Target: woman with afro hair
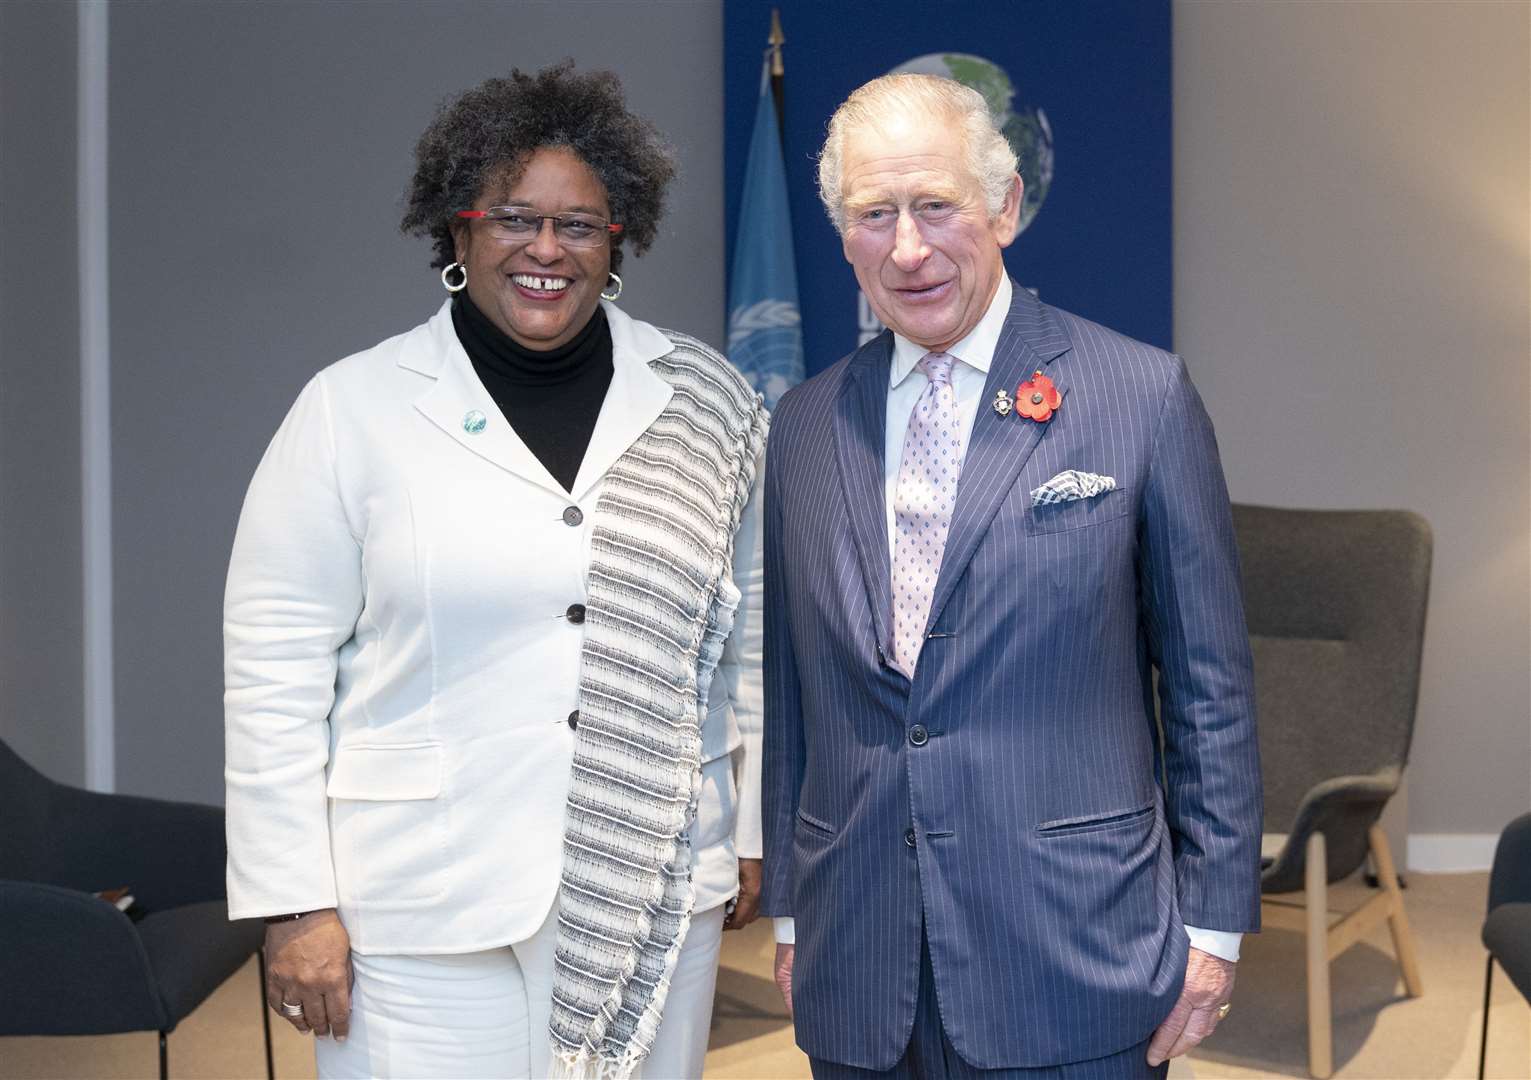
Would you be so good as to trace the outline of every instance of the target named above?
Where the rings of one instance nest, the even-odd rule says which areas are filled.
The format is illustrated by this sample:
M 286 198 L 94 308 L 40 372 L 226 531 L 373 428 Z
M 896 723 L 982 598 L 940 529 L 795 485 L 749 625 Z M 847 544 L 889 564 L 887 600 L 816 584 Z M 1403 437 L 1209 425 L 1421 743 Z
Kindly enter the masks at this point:
M 640 255 L 655 241 L 674 164 L 655 128 L 627 109 L 617 77 L 563 65 L 488 81 L 445 104 L 419 141 L 403 230 L 430 238 L 447 299 L 427 322 L 320 371 L 302 392 L 265 453 L 245 498 L 224 601 L 230 917 L 267 919 L 268 1004 L 301 1032 L 314 1032 L 321 1077 L 700 1076 L 707 1040 L 721 932 L 754 919 L 760 879 L 760 534 L 758 502 L 766 419 L 760 400 L 719 354 L 690 336 L 645 324 L 617 307 L 625 247 Z

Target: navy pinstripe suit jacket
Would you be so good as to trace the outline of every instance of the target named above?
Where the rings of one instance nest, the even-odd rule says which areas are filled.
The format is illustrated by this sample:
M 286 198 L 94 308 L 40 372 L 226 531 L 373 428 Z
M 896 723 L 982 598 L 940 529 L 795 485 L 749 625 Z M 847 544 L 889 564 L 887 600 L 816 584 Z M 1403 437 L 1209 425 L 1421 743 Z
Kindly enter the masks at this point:
M 1240 932 L 1258 928 L 1261 801 L 1252 673 L 1229 504 L 1210 422 L 1180 359 L 1039 302 L 1017 286 L 972 432 L 922 654 L 912 683 L 891 665 L 891 587 L 884 505 L 883 444 L 892 337 L 886 333 L 784 396 L 774 414 L 767 462 L 766 561 L 765 914 L 796 916 L 794 996 L 797 1042 L 809 1055 L 872 1069 L 891 1069 L 907 1043 L 913 1019 L 924 921 L 944 1028 L 961 1057 L 981 1068 L 1040 1066 L 1098 1057 L 1143 1041 L 1169 1011 L 1182 987 L 1188 944 L 1182 923 Z M 1042 369 L 1065 395 L 1047 424 L 995 413 L 986 402 Z M 1068 468 L 1114 476 L 1118 489 L 1088 500 L 1032 507 L 1029 491 Z M 1156 737 L 1153 676 L 1157 670 L 1164 743 Z

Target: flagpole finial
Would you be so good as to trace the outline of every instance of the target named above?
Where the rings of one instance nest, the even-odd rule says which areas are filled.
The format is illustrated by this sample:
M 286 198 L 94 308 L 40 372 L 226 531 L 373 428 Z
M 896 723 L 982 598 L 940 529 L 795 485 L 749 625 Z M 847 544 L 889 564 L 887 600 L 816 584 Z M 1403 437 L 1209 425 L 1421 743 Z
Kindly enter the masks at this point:
M 768 40 L 771 56 L 771 75 L 780 76 L 784 74 L 784 67 L 782 57 L 782 46 L 785 40 L 780 21 L 779 9 L 773 7 L 771 17 L 771 28 Z

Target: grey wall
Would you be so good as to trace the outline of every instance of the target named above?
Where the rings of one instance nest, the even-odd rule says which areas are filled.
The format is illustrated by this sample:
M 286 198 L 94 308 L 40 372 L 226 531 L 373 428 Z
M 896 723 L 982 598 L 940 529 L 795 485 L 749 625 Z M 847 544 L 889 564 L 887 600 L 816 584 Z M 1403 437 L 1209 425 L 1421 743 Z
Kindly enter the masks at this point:
M 1178 3 L 1175 8 L 1176 334 L 1218 425 L 1234 497 L 1283 505 L 1414 507 L 1431 519 L 1437 534 L 1436 577 L 1412 778 L 1412 832 L 1489 834 L 1531 801 L 1531 526 L 1528 350 L 1528 10 L 1523 3 Z M 219 610 L 223 572 L 241 494 L 261 450 L 302 381 L 323 364 L 421 320 L 441 296 L 424 245 L 395 233 L 413 142 L 439 98 L 516 64 L 533 67 L 566 55 L 622 73 L 632 101 L 673 136 L 684 166 L 664 238 L 646 259 L 630 261 L 626 305 L 638 315 L 722 339 L 721 0 L 690 3 L 116 4 L 111 7 L 111 273 L 118 783 L 125 790 L 212 800 L 221 798 Z M 74 273 L 74 12 L 71 4 L 0 2 L 0 735 L 62 779 L 82 778 L 78 359 Z
M 319 367 L 423 321 L 444 297 L 425 242 L 401 237 L 397 229 L 415 141 L 442 98 L 516 66 L 535 69 L 571 54 L 581 67 L 610 67 L 622 76 L 632 107 L 654 119 L 678 147 L 681 167 L 662 238 L 647 256 L 627 262 L 623 306 L 635 315 L 722 342 L 721 5 L 709 3 L 153 3 L 113 5 L 111 15 L 111 244 L 117 760 L 120 790 L 221 800 L 221 590 L 242 492 L 263 449 L 300 387 Z
M 1494 833 L 1531 803 L 1531 494 L 1531 149 L 1531 7 L 1523 3 L 1429 3 L 1179 3 L 1175 5 L 1175 334 L 1218 426 L 1230 486 L 1237 500 L 1299 507 L 1409 507 L 1430 519 L 1436 538 L 1434 577 L 1417 730 L 1410 773 L 1409 826 L 1413 834 Z
M 73 5 L 36 2 L 0 2 L 0 287 L 0 737 L 31 763 L 58 780 L 84 782 L 82 655 L 80 375 L 76 232 L 76 15 Z

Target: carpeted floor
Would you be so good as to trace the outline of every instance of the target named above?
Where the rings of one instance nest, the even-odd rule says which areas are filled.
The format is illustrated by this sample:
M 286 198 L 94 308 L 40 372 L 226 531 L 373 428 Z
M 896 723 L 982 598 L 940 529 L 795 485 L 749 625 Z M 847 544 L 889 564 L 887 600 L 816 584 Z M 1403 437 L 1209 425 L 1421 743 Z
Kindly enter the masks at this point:
M 1476 1076 L 1485 954 L 1478 940 L 1487 875 L 1411 875 L 1406 900 L 1416 937 L 1426 994 L 1416 1001 L 1404 997 L 1386 929 L 1381 928 L 1339 958 L 1332 967 L 1335 1076 L 1387 1080 Z M 1272 931 L 1246 939 L 1233 1011 L 1208 1045 L 1172 1067 L 1171 1078 L 1210 1080 L 1306 1076 L 1305 965 L 1301 934 Z M 795 1047 L 769 971 L 773 947 L 765 921 L 726 937 L 707 1068 L 709 1078 L 784 1080 L 809 1076 L 806 1059 Z M 234 976 L 170 1037 L 172 1077 L 254 1078 L 264 1074 L 254 961 Z M 0 1038 L 0 1078 L 136 1078 L 156 1075 L 156 1038 L 152 1033 L 85 1038 Z M 1496 976 L 1491 1021 L 1488 1076 L 1511 1080 L 1531 1080 L 1531 1009 L 1502 975 Z M 283 1024 L 274 1024 L 278 1077 L 307 1079 L 315 1074 L 310 1045 Z M 1336 888 L 1334 908 L 1340 911 L 1366 892 L 1358 882 Z

